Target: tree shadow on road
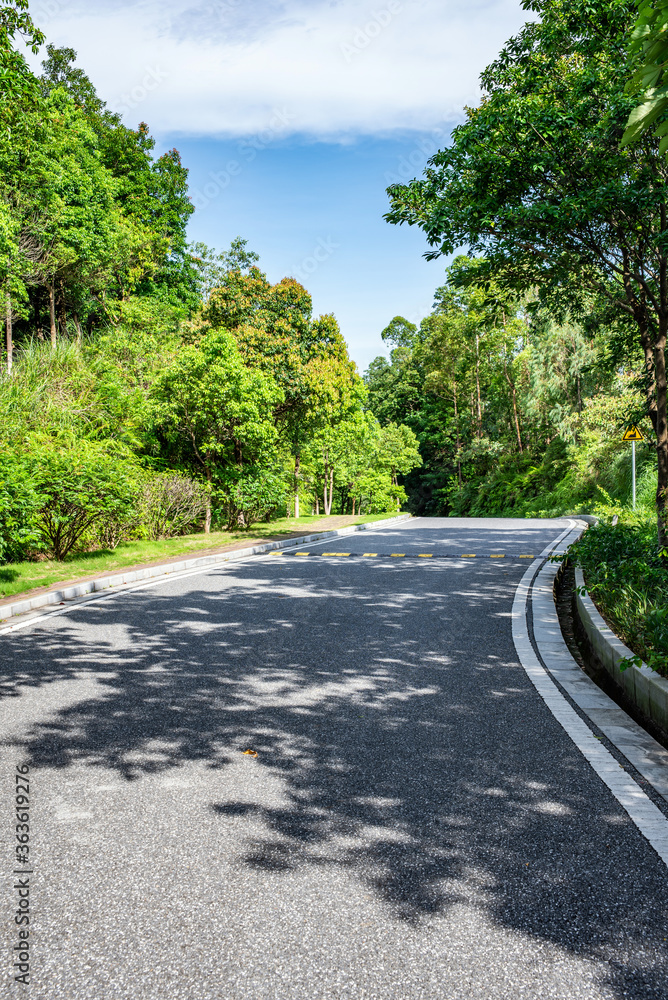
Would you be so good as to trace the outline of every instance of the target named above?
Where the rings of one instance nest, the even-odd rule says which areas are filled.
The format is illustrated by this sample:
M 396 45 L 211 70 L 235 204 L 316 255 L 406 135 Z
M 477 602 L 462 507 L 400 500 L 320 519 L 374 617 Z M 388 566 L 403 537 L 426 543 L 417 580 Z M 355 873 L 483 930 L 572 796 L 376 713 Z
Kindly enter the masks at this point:
M 397 920 L 418 926 L 462 902 L 481 908 L 497 923 L 609 965 L 609 985 L 617 997 L 666 997 L 665 926 L 668 880 L 663 866 L 536 696 L 513 652 L 509 623 L 513 572 L 482 564 L 461 575 L 438 564 L 375 566 L 358 574 L 352 563 L 325 571 L 316 559 L 272 566 L 259 562 L 193 579 L 191 591 L 177 595 L 177 583 L 83 608 L 31 633 L 3 638 L 2 690 L 7 694 L 88 672 L 101 674 L 102 696 L 70 706 L 31 730 L 22 744 L 33 767 L 65 769 L 75 764 L 111 768 L 133 783 L 192 761 L 223 771 L 251 747 L 259 756 L 247 764 L 281 780 L 285 799 L 279 808 L 236 797 L 209 803 L 219 821 L 250 832 L 237 862 L 257 871 L 288 872 L 306 867 L 340 867 L 371 888 Z

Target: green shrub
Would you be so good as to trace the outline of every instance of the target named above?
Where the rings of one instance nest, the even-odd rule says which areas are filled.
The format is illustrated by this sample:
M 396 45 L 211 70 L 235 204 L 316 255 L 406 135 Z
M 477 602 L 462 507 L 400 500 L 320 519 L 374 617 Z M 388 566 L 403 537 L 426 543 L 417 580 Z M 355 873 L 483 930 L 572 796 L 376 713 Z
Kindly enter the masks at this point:
M 139 470 L 128 453 L 111 454 L 104 445 L 84 440 L 55 441 L 35 438 L 31 443 L 32 482 L 39 497 L 38 528 L 46 545 L 56 560 L 63 561 L 91 528 L 103 519 L 122 518 L 133 508 L 137 500 Z
M 207 487 L 179 473 L 166 473 L 153 476 L 145 481 L 142 487 L 135 524 L 143 529 L 146 535 L 153 540 L 172 537 L 186 533 L 198 526 L 205 512 L 207 503 Z
M 0 450 L 0 563 L 25 559 L 30 550 L 39 545 L 41 537 L 38 520 L 42 501 L 32 476 L 30 465 L 24 457 L 7 450 Z
M 216 491 L 219 512 L 223 515 L 228 530 L 248 529 L 259 520 L 266 519 L 285 502 L 285 485 L 283 477 L 270 469 L 250 467 L 242 474 L 231 471 L 227 473 L 226 480 Z
M 368 514 L 398 512 L 407 498 L 404 487 L 393 483 L 390 475 L 386 472 L 370 472 L 359 477 L 354 489 L 355 494 L 359 500 L 358 512 Z
M 570 556 L 582 566 L 588 591 L 615 632 L 649 667 L 668 677 L 668 570 L 658 550 L 655 520 L 643 511 L 636 514 L 618 507 L 620 521 L 613 527 L 611 515 L 603 515 L 599 523 L 588 530 L 570 550 Z

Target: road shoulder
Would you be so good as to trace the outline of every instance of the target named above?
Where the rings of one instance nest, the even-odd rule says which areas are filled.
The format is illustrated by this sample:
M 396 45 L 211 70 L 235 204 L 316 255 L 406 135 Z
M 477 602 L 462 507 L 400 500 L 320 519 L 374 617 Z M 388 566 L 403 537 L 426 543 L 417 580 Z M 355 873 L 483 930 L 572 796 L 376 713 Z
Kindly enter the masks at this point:
M 580 668 L 571 655 L 562 636 L 553 594 L 557 564 L 549 561 L 549 556 L 565 551 L 581 532 L 582 526 L 571 520 L 570 527 L 527 570 L 517 589 L 513 609 L 513 637 L 521 664 L 548 708 L 662 859 L 668 866 L 668 753 L 607 696 Z

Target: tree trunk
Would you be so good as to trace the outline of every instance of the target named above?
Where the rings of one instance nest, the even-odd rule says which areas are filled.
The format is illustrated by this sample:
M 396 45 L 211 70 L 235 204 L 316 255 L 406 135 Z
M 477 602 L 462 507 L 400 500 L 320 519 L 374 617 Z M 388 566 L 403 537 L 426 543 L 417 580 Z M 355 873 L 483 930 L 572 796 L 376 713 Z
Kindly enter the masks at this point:
M 316 499 L 315 512 L 316 516 L 320 516 L 320 502 L 319 497 L 316 493 Z
M 82 329 L 79 318 L 78 313 L 74 311 L 73 319 L 77 335 L 76 341 L 78 346 L 81 346 L 83 337 Z
M 519 452 L 523 453 L 523 445 L 522 441 L 519 421 L 515 386 L 511 383 L 513 410 L 514 420 L 517 437 Z
M 13 356 L 13 338 L 12 315 L 12 309 L 11 296 L 8 288 L 6 291 L 6 341 L 7 363 L 7 370 L 8 374 L 12 372 Z
M 519 452 L 523 453 L 523 446 L 521 437 L 516 398 L 516 391 L 514 383 L 508 372 L 506 357 L 504 352 L 504 372 L 511 390 L 511 394 L 514 420 L 518 444 Z
M 60 333 L 61 337 L 67 337 L 67 323 L 66 306 L 64 286 L 62 280 L 59 287 L 58 306 L 60 329 Z
M 476 383 L 477 405 L 477 438 L 480 439 L 482 435 L 482 415 L 481 396 L 479 372 L 479 337 L 476 333 Z
M 666 337 L 668 321 L 668 284 L 666 270 L 666 259 L 662 254 L 660 264 L 660 308 L 656 310 L 658 323 L 657 337 L 653 340 L 646 295 L 643 290 L 637 295 L 632 285 L 628 255 L 625 254 L 622 279 L 628 303 L 632 309 L 644 355 L 647 409 L 656 436 L 657 448 L 657 484 L 656 501 L 658 542 L 660 550 L 668 552 L 668 440 L 666 366 L 665 359 Z M 666 231 L 666 215 L 665 206 L 661 206 L 662 233 Z M 668 564 L 668 558 L 664 556 L 664 563 Z
M 34 326 L 36 338 L 42 342 L 44 338 L 41 327 L 40 304 L 40 296 L 38 288 L 33 288 L 28 290 L 28 295 L 30 304 L 32 311 L 32 319 Z
M 325 470 L 325 474 L 323 492 L 323 505 L 324 515 L 327 516 L 329 515 L 330 511 L 328 507 L 328 468 L 326 465 Z
M 668 407 L 665 352 L 666 346 L 665 319 L 661 324 L 663 328 L 655 346 L 656 414 L 657 461 L 658 480 L 656 499 L 659 548 L 663 550 L 668 550 L 668 434 L 667 411 Z
M 300 455 L 298 452 L 295 457 L 294 486 L 294 514 L 295 518 L 300 518 L 299 486 L 300 468 Z
M 331 512 L 333 494 L 334 472 L 334 468 L 330 465 L 327 459 L 324 466 L 324 488 L 323 492 L 324 510 L 325 515 L 329 516 Z
M 462 486 L 461 465 L 461 456 L 460 435 L 458 409 L 456 382 L 453 382 L 454 416 L 455 414 L 456 442 L 458 481 L 460 490 Z
M 49 298 L 50 320 L 50 335 L 52 348 L 56 348 L 57 334 L 55 308 L 55 295 L 54 282 L 53 279 L 49 287 Z
M 205 518 L 204 533 L 211 533 L 212 512 L 211 497 L 210 489 L 211 491 L 212 476 L 210 468 L 207 465 L 206 470 L 206 475 L 209 488 L 207 492 Z

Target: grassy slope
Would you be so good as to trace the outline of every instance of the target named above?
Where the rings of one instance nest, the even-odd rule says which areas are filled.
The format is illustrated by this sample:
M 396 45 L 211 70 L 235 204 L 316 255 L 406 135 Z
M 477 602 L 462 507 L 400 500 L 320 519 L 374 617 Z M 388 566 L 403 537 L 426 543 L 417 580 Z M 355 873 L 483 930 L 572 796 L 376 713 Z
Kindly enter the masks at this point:
M 367 523 L 392 517 L 397 514 L 375 514 L 360 517 L 346 516 L 309 516 L 279 520 L 255 525 L 250 532 L 213 532 L 207 536 L 201 533 L 156 541 L 136 541 L 121 543 L 113 552 L 103 551 L 75 555 L 61 563 L 51 560 L 0 565 L 0 600 L 33 590 L 92 577 L 128 567 L 169 560 L 181 556 L 191 556 L 204 551 L 218 551 L 227 547 L 251 545 L 257 542 L 294 536 L 356 524 Z

